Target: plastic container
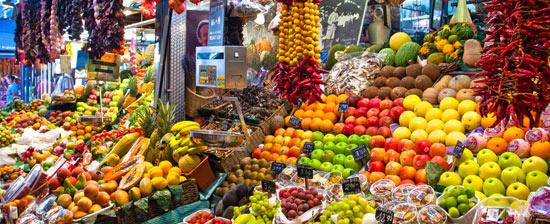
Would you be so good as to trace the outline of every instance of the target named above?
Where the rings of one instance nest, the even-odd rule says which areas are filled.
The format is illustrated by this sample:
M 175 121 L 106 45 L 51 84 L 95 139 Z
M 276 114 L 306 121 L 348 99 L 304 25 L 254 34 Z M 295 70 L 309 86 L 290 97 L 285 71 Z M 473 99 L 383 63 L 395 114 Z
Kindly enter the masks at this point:
M 407 224 L 411 223 L 416 223 L 417 217 L 416 219 L 417 214 L 417 210 L 415 206 L 411 204 L 407 203 L 401 203 L 392 207 L 391 209 L 394 213 L 393 223 Z
M 208 157 L 205 157 L 196 168 L 191 171 L 187 173 L 184 174 L 189 178 L 195 179 L 198 186 L 201 191 L 203 191 L 207 189 L 215 180 L 216 179 L 213 171 L 208 161 Z
M 388 179 L 381 179 L 372 184 L 370 188 L 370 192 L 372 193 L 375 200 L 378 201 L 390 201 L 391 197 L 392 190 L 396 187 L 395 186 L 394 182 Z
M 475 196 L 471 198 L 468 200 L 477 204 L 472 208 L 465 214 L 457 218 L 453 218 L 449 216 L 448 212 L 446 210 L 445 212 L 452 223 L 467 224 L 471 224 L 473 219 L 474 219 L 475 213 L 479 205 L 479 199 Z M 444 198 L 447 193 L 445 191 L 441 196 L 437 198 L 436 203 L 438 206 L 441 199 Z M 457 185 L 458 186 L 453 186 L 459 188 L 464 188 L 463 186 Z
M 534 223 L 538 222 L 543 223 L 547 222 L 550 223 L 550 187 L 543 187 L 538 190 L 530 195 L 528 204 L 527 213 L 525 214 L 529 214 L 529 222 Z M 550 184 L 550 178 L 549 181 Z
M 498 223 L 507 224 L 521 224 L 526 223 L 526 219 L 523 213 L 525 209 L 525 205 L 521 201 L 516 198 L 512 197 L 500 196 L 492 196 L 487 198 L 486 198 L 479 203 L 474 216 L 473 222 L 469 223 L 484 224 Z
M 211 217 L 205 222 L 203 223 L 209 223 L 207 222 L 214 218 L 214 216 L 212 214 L 210 209 L 201 209 L 203 210 L 199 210 L 191 214 L 184 218 L 182 224 L 190 224 L 192 219 L 193 218 L 198 215 L 207 215 L 207 214 Z
M 423 224 L 433 224 L 435 223 L 440 224 L 444 224 L 448 223 L 448 216 L 444 209 L 436 205 L 427 205 L 419 210 L 418 212 L 417 219 L 418 223 Z
M 409 194 L 406 201 L 414 205 L 418 208 L 431 204 L 435 203 L 437 197 L 434 190 L 431 186 L 427 185 L 419 185 L 414 188 Z
M 215 222 L 213 221 L 223 222 L 225 224 L 230 224 L 232 223 L 231 220 L 221 217 L 215 217 L 212 219 L 205 223 L 208 224 L 212 224 Z
M 399 203 L 407 202 L 408 195 L 410 194 L 410 193 L 416 186 L 412 184 L 402 184 L 404 185 L 400 185 L 392 190 L 392 195 L 393 201 L 395 201 Z

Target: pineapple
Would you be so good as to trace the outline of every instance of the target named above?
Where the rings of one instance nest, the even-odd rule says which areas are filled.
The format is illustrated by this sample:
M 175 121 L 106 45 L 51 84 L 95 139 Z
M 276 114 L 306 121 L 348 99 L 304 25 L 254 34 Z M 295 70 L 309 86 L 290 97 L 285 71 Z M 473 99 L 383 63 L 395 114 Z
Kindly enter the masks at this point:
M 129 79 L 129 81 L 128 85 L 124 91 L 127 94 L 122 105 L 123 109 L 127 107 L 135 101 L 138 94 L 137 88 L 138 88 L 137 78 L 135 76 L 131 76 Z
M 155 164 L 164 160 L 172 160 L 172 154 L 171 149 L 161 142 L 161 138 L 165 140 L 164 136 L 169 133 L 175 116 L 174 113 L 174 106 L 167 103 L 165 104 L 159 101 L 158 109 L 152 108 L 148 108 L 140 112 L 137 119 L 137 123 L 141 128 L 143 130 L 144 136 L 150 138 L 148 149 L 144 152 L 145 160 L 152 162 Z
M 152 92 L 154 88 L 154 84 L 153 79 L 154 78 L 153 73 L 154 72 L 149 69 L 147 69 L 147 70 L 144 77 L 143 83 L 139 88 L 139 93 L 144 94 L 146 94 Z

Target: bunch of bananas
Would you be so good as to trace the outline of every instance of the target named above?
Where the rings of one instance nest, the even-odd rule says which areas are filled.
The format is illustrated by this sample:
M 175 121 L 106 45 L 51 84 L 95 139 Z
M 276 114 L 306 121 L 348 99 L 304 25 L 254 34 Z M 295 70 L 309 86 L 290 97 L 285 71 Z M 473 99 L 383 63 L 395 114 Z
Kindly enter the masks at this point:
M 172 154 L 174 160 L 178 162 L 179 158 L 186 154 L 196 154 L 205 151 L 208 147 L 203 145 L 197 144 L 192 141 L 190 137 L 190 131 L 195 130 L 199 130 L 201 126 L 197 123 L 192 121 L 181 121 L 172 126 L 171 131 L 173 135 L 170 139 L 169 144 L 169 148 L 173 149 Z
M 294 1 L 290 4 L 283 3 L 281 9 L 281 19 L 279 29 L 279 45 L 278 58 L 279 62 L 288 64 L 295 67 L 301 60 L 307 57 L 315 58 L 320 64 L 320 53 L 321 49 L 318 44 L 319 40 L 319 32 L 320 22 L 318 5 L 312 2 L 314 0 L 307 0 L 303 1 Z

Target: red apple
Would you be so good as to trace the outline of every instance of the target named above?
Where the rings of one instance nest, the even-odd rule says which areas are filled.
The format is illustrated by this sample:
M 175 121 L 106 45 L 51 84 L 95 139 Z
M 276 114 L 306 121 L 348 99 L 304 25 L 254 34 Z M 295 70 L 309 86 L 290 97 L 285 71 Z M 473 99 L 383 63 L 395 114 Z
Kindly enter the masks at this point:
M 378 127 L 379 122 L 379 118 L 375 116 L 371 116 L 373 117 L 368 117 L 367 121 L 367 125 L 370 127 Z
M 424 154 L 420 155 L 416 155 L 414 158 L 414 168 L 419 169 L 425 168 L 426 162 L 430 161 L 430 157 L 428 155 Z
M 369 99 L 368 106 L 370 108 L 380 108 L 380 106 L 381 100 L 378 98 L 374 98 L 370 100 Z
M 350 135 L 354 133 L 354 125 L 352 124 L 346 124 L 342 130 L 342 134 L 343 133 L 346 135 Z
M 369 172 L 383 172 L 385 171 L 385 167 L 383 162 L 379 161 L 371 161 L 369 165 Z
M 385 144 L 385 140 L 386 141 L 384 137 L 379 135 L 375 135 L 371 137 L 370 147 L 373 148 L 383 148 Z
M 256 148 L 253 152 L 253 158 L 255 158 L 259 159 L 262 151 L 260 148 Z
M 367 116 L 368 110 L 369 109 L 365 107 L 361 107 L 359 108 L 355 111 L 355 115 L 356 117 Z
M 373 126 L 369 127 L 368 127 L 366 131 L 366 134 L 373 136 L 373 135 L 377 135 L 378 133 L 378 128 L 376 127 L 371 127 Z
M 413 180 L 407 179 L 403 180 L 398 184 L 401 185 L 409 184 L 414 185 L 415 184 Z
M 414 150 L 414 142 L 412 140 L 406 139 L 404 139 L 400 141 L 400 144 L 398 152 L 402 152 L 408 150 Z
M 356 122 L 356 118 L 354 116 L 350 116 L 345 119 L 345 124 L 354 124 Z
M 420 140 L 415 143 L 415 150 L 417 154 L 428 154 L 431 145 L 429 141 L 427 140 Z
M 379 161 L 383 163 L 386 152 L 387 151 L 383 148 L 373 148 L 370 153 L 371 159 L 371 163 L 375 161 Z
M 403 100 L 405 99 L 401 98 L 396 98 L 398 99 L 393 100 L 393 106 L 402 106 L 403 104 Z
M 367 117 L 373 117 L 378 116 L 379 112 L 380 114 L 380 109 L 376 108 L 370 108 L 367 112 Z
M 413 167 L 409 166 L 403 166 L 400 171 L 399 175 L 402 181 L 403 180 L 408 179 L 412 180 L 415 179 L 416 171 L 417 170 Z
M 348 102 L 351 107 L 357 107 L 358 100 L 359 101 L 363 99 L 363 97 L 355 95 L 352 95 L 348 97 Z
M 406 150 L 400 154 L 400 162 L 402 165 L 409 166 L 413 166 L 414 164 L 414 157 L 416 156 L 416 152 L 412 150 Z
M 386 163 L 390 163 L 388 162 L 394 161 L 399 162 L 399 159 L 400 155 L 397 151 L 393 150 L 387 150 L 384 157 L 384 162 Z
M 391 161 L 386 165 L 385 170 L 386 175 L 394 175 L 398 176 L 402 167 L 402 165 L 397 162 L 393 161 Z
M 349 106 L 347 111 L 344 115 L 346 118 L 350 116 L 353 116 L 356 112 L 356 108 L 354 107 Z
M 378 134 L 383 136 L 384 137 L 391 137 L 391 131 L 389 127 L 383 126 L 385 127 L 380 127 L 378 130 Z
M 365 126 L 361 125 L 356 125 L 354 128 L 354 134 L 361 135 L 363 135 L 366 131 L 366 130 Z
M 426 170 L 424 169 L 418 169 L 415 175 L 415 181 L 418 183 L 426 183 L 427 181 Z
M 378 115 L 378 117 L 380 117 L 389 116 L 390 110 L 391 109 L 383 109 L 383 111 L 382 109 Z
M 355 121 L 355 125 L 367 125 L 367 118 L 363 116 L 356 118 Z
M 392 105 L 393 105 L 393 101 L 388 99 L 385 99 L 381 101 L 380 104 L 380 109 L 391 109 Z
M 362 99 L 357 102 L 357 107 L 361 108 L 364 107 L 366 107 L 364 108 L 368 107 L 369 103 L 369 100 L 367 99 Z
M 449 164 L 443 157 L 439 156 L 434 156 L 430 161 L 430 162 L 434 162 L 439 164 L 442 168 L 446 170 L 448 168 Z
M 397 121 L 397 119 L 398 121 L 400 116 L 405 110 L 404 108 L 400 106 L 396 106 L 391 109 L 390 110 L 389 114 L 392 119 Z
M 379 119 L 379 127 L 389 127 L 393 122 L 392 118 L 388 116 L 384 116 Z
M 396 150 L 396 152 L 399 148 L 400 140 L 395 138 L 387 138 L 385 142 L 385 147 L 384 145 L 385 150 Z

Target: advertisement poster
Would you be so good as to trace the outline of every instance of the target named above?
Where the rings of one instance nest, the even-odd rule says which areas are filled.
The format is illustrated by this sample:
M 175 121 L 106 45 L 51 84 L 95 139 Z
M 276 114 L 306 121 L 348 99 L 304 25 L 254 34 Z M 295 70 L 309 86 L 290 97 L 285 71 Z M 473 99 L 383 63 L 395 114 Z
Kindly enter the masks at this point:
M 225 0 L 210 0 L 210 7 L 209 22 L 210 20 L 208 35 L 208 46 L 223 46 L 224 40 L 224 26 L 225 4 Z
M 186 55 L 185 57 L 184 68 L 186 75 L 186 79 L 185 83 L 191 88 L 194 89 L 195 85 L 195 57 L 196 47 L 201 46 L 207 46 L 208 40 L 208 30 L 209 26 L 208 17 L 209 13 L 207 11 L 187 10 L 186 25 L 187 32 L 185 32 L 186 38 L 185 36 L 186 44 L 185 49 Z

